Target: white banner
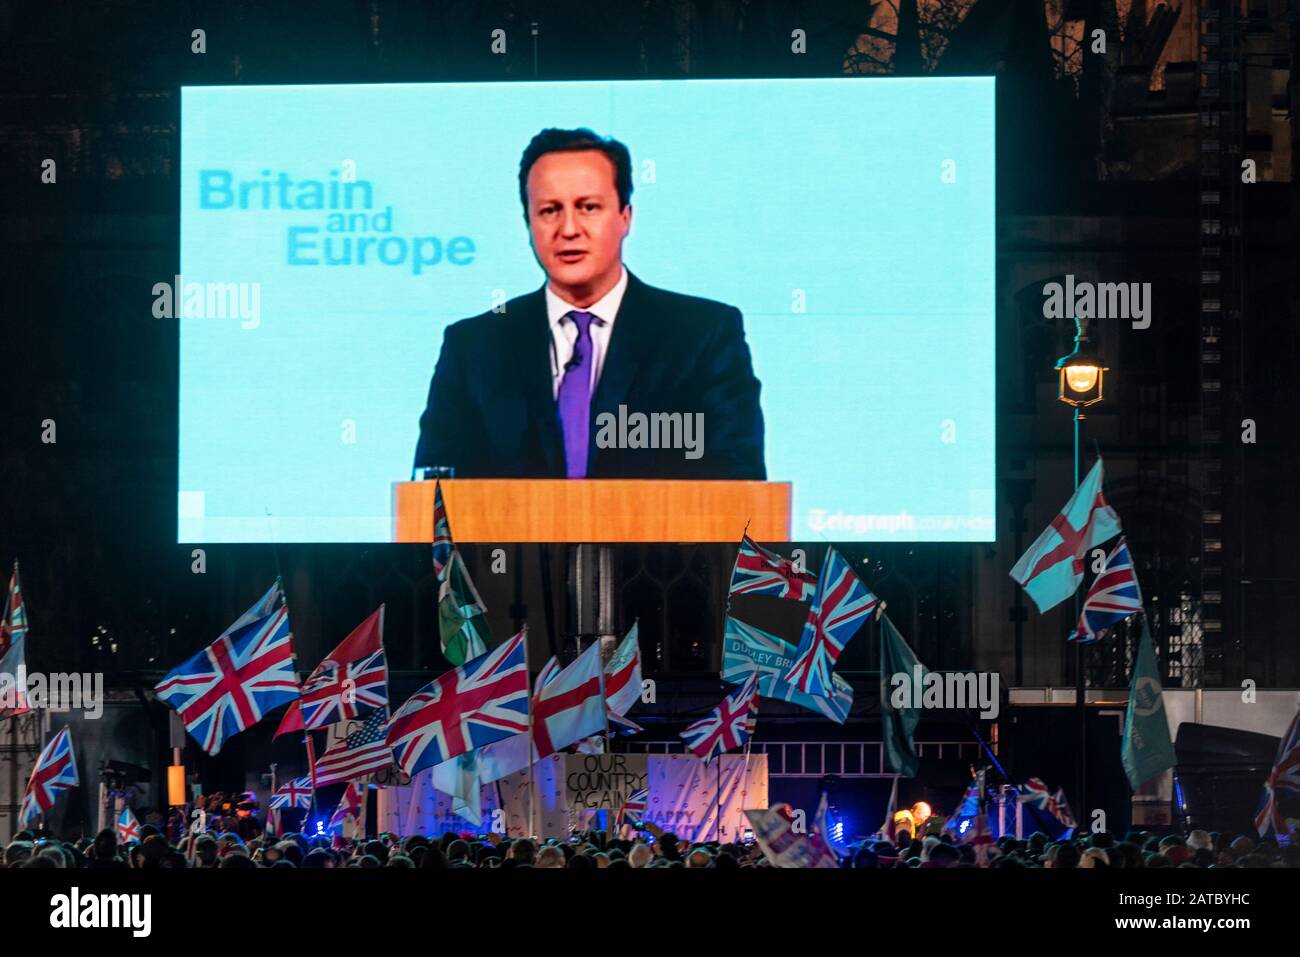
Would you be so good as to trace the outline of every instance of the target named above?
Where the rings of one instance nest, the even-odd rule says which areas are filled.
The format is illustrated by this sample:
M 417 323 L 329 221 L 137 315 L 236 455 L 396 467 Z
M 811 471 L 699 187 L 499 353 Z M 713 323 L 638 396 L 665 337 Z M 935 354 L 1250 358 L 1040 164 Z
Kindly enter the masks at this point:
M 737 840 L 748 825 L 743 810 L 768 807 L 768 777 L 767 754 L 750 754 L 747 762 L 744 754 L 725 754 L 706 764 L 694 755 L 650 755 L 647 775 L 648 801 L 645 819 L 687 841 L 719 840 L 725 843 Z
M 380 790 L 379 827 L 402 835 L 489 830 L 496 821 L 512 837 L 535 833 L 545 837 L 566 838 L 575 829 L 587 828 L 596 810 L 617 811 L 629 794 L 643 786 L 648 789 L 647 811 L 642 817 L 685 841 L 738 840 L 748 826 L 743 811 L 768 806 L 767 755 L 726 754 L 706 764 L 694 755 L 583 755 L 555 754 L 534 765 L 535 792 L 531 804 L 534 826 L 530 828 L 530 772 L 516 772 L 482 788 L 484 822 L 481 830 L 451 811 L 451 798 L 433 789 L 428 771 L 420 773 L 410 784 Z M 492 814 L 500 806 L 502 815 Z

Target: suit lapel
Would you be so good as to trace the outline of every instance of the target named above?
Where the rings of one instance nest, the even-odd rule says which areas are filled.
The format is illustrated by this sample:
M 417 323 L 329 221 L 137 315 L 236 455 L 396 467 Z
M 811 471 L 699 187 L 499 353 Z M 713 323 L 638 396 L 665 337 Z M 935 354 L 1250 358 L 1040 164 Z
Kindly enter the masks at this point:
M 617 413 L 617 408 L 625 399 L 638 369 L 653 351 L 654 322 L 648 312 L 647 287 L 629 271 L 628 284 L 614 324 L 613 331 L 592 404 L 593 418 L 604 412 Z
M 532 415 L 532 427 L 536 429 L 550 472 L 563 473 L 563 442 L 556 415 L 551 364 L 551 336 L 543 288 L 522 298 L 511 317 L 517 324 L 512 353 L 515 378 Z

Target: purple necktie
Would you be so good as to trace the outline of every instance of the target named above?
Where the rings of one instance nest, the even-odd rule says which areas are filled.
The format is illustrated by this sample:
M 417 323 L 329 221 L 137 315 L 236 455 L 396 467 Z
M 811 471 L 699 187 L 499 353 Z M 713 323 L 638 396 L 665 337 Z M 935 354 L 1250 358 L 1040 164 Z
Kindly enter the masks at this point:
M 592 343 L 589 326 L 596 317 L 590 312 L 572 311 L 566 316 L 577 326 L 578 334 L 571 359 L 564 368 L 564 375 L 557 394 L 557 406 L 564 439 L 566 470 L 566 478 L 586 478 L 589 451 Z

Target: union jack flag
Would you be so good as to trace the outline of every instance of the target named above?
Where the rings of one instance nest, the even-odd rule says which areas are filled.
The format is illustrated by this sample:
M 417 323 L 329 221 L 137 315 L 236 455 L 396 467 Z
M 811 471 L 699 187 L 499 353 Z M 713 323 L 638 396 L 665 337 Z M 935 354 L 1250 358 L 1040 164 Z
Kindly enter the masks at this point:
M 384 608 L 382 604 L 323 660 L 304 683 L 301 694 L 302 725 L 309 730 L 319 729 L 336 722 L 355 718 L 372 710 L 388 706 L 386 661 L 382 641 Z
M 792 561 L 763 548 L 745 535 L 742 540 L 733 571 L 729 595 L 765 595 L 802 601 L 808 600 L 813 594 L 817 584 L 817 577 L 809 572 L 798 570 Z
M 638 824 L 646 811 L 648 800 L 648 788 L 641 788 L 627 796 L 618 810 L 616 820 L 616 826 L 621 827 L 626 824 Z
M 0 658 L 4 657 L 12 647 L 23 639 L 28 629 L 26 611 L 21 592 L 18 564 L 15 560 L 3 617 L 0 621 Z
M 326 831 L 332 831 L 337 827 L 341 828 L 348 817 L 360 820 L 366 787 L 365 783 L 355 782 L 347 785 L 341 798 L 338 806 L 326 826 Z
M 29 779 L 24 795 L 19 818 L 19 826 L 24 826 L 49 811 L 62 791 L 80 784 L 69 729 L 65 725 L 42 751 Z
M 15 561 L 3 616 L 0 620 L 0 673 L 17 676 L 25 665 L 25 638 L 28 628 L 26 609 L 21 592 L 18 563 Z M 12 707 L 0 708 L 0 718 L 15 716 L 29 711 L 26 687 L 16 683 L 11 701 Z
M 1106 637 L 1111 626 L 1142 610 L 1142 601 L 1133 563 L 1125 537 L 1121 536 L 1107 557 L 1105 565 L 1095 578 L 1084 601 L 1076 632 L 1069 638 L 1084 643 L 1093 643 Z
M 129 807 L 124 807 L 116 822 L 116 831 L 119 842 L 124 844 L 140 840 L 140 823 Z
M 853 687 L 839 675 L 831 674 L 835 694 L 828 696 L 808 695 L 784 681 L 784 677 L 793 661 L 795 646 L 778 637 L 728 615 L 725 623 L 722 680 L 733 683 L 743 683 L 752 669 L 759 669 L 759 696 L 789 702 L 820 713 L 839 724 L 845 723 L 853 702 Z
M 441 490 L 440 482 L 435 482 L 434 519 L 432 553 L 432 562 L 436 577 L 441 582 L 444 569 L 451 556 L 454 546 L 447 513 Z
M 313 796 L 312 780 L 310 775 L 305 775 L 294 779 L 281 786 L 271 797 L 268 803 L 268 808 L 272 810 L 281 810 L 289 808 L 306 809 L 311 807 Z
M 1271 830 L 1276 835 L 1281 843 L 1291 838 L 1291 828 L 1300 822 L 1300 712 L 1297 712 L 1280 744 L 1274 766 L 1265 782 L 1261 805 L 1256 817 L 1257 829 L 1262 838 Z
M 278 579 L 266 595 L 212 644 L 168 673 L 154 689 L 162 700 L 177 711 L 189 732 L 207 753 L 216 755 L 228 738 L 256 724 L 268 711 L 300 697 L 286 607 Z
M 528 675 L 524 651 L 526 629 L 498 647 L 446 673 L 413 695 L 391 719 L 387 739 L 397 762 L 410 776 L 471 750 L 528 730 Z
M 1022 786 L 1019 801 L 1032 805 L 1050 814 L 1065 827 L 1072 828 L 1077 826 L 1070 811 L 1063 788 L 1058 787 L 1055 792 L 1051 792 L 1040 778 L 1032 777 Z
M 806 694 L 828 697 L 838 693 L 832 675 L 835 664 L 847 643 L 879 603 L 879 599 L 860 582 L 848 563 L 834 548 L 830 548 L 794 660 L 783 680 Z
M 759 674 L 756 669 L 742 687 L 726 698 L 704 718 L 688 726 L 680 735 L 686 743 L 687 748 L 707 762 L 717 755 L 742 746 L 751 738 L 755 728 L 759 702 L 758 685 Z

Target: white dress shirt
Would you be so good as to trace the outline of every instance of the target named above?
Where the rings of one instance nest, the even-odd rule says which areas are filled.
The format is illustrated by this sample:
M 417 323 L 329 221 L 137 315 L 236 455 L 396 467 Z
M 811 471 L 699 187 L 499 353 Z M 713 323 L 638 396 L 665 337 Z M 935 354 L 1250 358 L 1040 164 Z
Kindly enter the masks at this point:
M 577 325 L 567 315 L 574 310 L 588 312 L 596 316 L 590 327 L 593 353 L 590 369 L 592 395 L 599 380 L 612 335 L 612 328 L 628 284 L 628 271 L 622 267 L 619 280 L 610 291 L 592 305 L 580 310 L 553 291 L 548 281 L 545 290 L 545 295 L 552 339 L 551 357 L 553 381 L 553 395 L 557 396 L 566 365 L 572 358 L 578 335 Z

